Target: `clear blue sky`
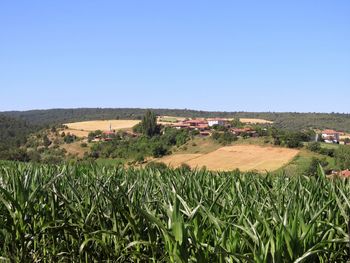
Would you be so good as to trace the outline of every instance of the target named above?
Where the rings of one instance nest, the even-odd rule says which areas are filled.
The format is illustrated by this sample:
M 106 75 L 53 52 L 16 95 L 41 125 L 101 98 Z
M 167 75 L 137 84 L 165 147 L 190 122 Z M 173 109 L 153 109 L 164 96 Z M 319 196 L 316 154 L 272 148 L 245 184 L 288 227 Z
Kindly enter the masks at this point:
M 252 111 L 350 112 L 350 0 L 344 0 L 242 1 L 184 1 L 180 0 L 174 1 L 37 1 L 0 1 L 0 110 L 16 110 L 79 107 L 131 107 L 186 108 L 207 110 Z

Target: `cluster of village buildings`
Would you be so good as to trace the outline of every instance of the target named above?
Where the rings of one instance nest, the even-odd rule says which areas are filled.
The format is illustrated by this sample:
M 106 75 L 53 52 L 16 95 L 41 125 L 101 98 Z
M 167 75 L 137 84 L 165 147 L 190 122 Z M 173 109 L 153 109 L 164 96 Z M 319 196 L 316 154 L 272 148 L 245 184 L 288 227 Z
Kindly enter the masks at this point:
M 208 119 L 186 119 L 182 121 L 169 122 L 164 125 L 168 126 L 173 127 L 177 129 L 183 129 L 194 130 L 198 131 L 200 136 L 206 137 L 207 136 L 211 136 L 214 126 L 226 127 L 229 131 L 238 136 L 244 134 L 250 137 L 257 137 L 258 133 L 250 127 L 246 127 L 240 128 L 231 127 L 230 119 L 218 118 L 210 118 Z M 105 131 L 100 135 L 95 136 L 92 142 L 107 141 L 111 141 L 114 135 L 115 135 L 115 131 L 111 129 Z M 134 137 L 138 135 L 130 131 L 125 131 L 129 135 Z
M 220 118 L 211 118 L 207 119 L 190 119 L 170 124 L 170 126 L 171 126 L 177 129 L 184 129 L 195 130 L 199 131 L 199 134 L 203 136 L 210 136 L 214 126 L 219 126 L 228 128 L 228 132 L 229 131 L 238 136 L 244 133 L 245 134 L 252 137 L 256 137 L 258 136 L 257 132 L 253 129 L 249 127 L 239 128 L 231 127 L 230 122 L 232 122 L 228 119 Z
M 229 131 L 238 136 L 244 133 L 245 134 L 251 137 L 257 137 L 258 135 L 256 131 L 250 127 L 239 128 L 231 127 L 229 119 L 219 118 L 214 118 L 210 119 L 191 119 L 178 122 L 170 124 L 172 125 L 170 126 L 180 129 L 198 130 L 202 136 L 207 136 L 211 135 L 211 132 L 214 126 L 222 126 L 227 127 Z M 341 136 L 346 134 L 343 132 L 327 129 L 320 132 L 317 136 L 316 141 L 320 135 L 322 139 L 325 143 L 336 144 L 350 144 L 347 141 L 341 140 Z
M 228 131 L 238 136 L 244 134 L 250 137 L 258 137 L 258 133 L 254 129 L 250 127 L 245 127 L 239 128 L 235 127 L 231 127 L 231 120 L 224 118 L 210 118 L 206 119 L 202 118 L 203 119 L 185 119 L 181 121 L 170 122 L 165 125 L 179 129 L 183 129 L 194 130 L 198 131 L 200 136 L 210 136 L 215 126 L 226 127 Z M 345 133 L 329 129 L 326 129 L 317 134 L 316 141 L 320 140 L 319 136 L 321 136 L 322 140 L 327 143 L 342 144 L 348 144 L 349 142 L 341 140 L 341 136 Z M 93 141 L 108 141 L 112 140 L 113 135 L 115 135 L 115 131 L 111 130 L 104 131 L 102 135 L 96 136 Z M 133 137 L 137 136 L 135 133 L 128 131 L 128 134 Z
M 257 137 L 258 133 L 252 128 L 247 126 L 242 128 L 231 127 L 231 120 L 223 118 L 210 118 L 206 119 L 185 119 L 181 121 L 170 122 L 165 125 L 179 129 L 183 129 L 194 130 L 198 131 L 200 136 L 210 136 L 215 126 L 226 127 L 228 131 L 238 136 L 244 134 L 251 137 Z M 316 141 L 318 141 L 320 136 L 325 143 L 338 144 L 349 144 L 350 140 L 342 140 L 341 136 L 346 134 L 342 132 L 328 129 L 321 131 L 317 132 Z M 111 141 L 116 132 L 111 129 L 103 132 L 101 135 L 96 136 L 92 141 Z M 335 171 L 331 174 L 339 176 L 350 178 L 350 170 L 345 170 L 343 171 Z M 135 137 L 138 135 L 130 131 L 126 131 L 129 136 Z

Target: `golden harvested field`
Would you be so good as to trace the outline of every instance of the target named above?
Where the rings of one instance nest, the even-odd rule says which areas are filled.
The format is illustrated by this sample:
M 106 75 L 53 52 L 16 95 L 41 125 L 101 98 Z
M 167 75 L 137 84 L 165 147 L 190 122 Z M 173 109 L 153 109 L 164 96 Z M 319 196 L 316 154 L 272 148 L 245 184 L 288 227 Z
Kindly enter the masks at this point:
M 177 167 L 184 163 L 186 163 L 191 160 L 203 156 L 203 154 L 194 154 L 188 153 L 186 154 L 175 154 L 163 157 L 158 160 L 159 161 L 164 163 L 168 165 L 173 167 Z
M 237 168 L 243 171 L 257 170 L 258 171 L 273 171 L 281 167 L 291 161 L 299 152 L 298 150 L 276 147 L 265 147 L 253 145 L 236 145 L 232 146 L 227 146 L 206 154 L 176 154 L 164 157 L 158 160 L 174 167 L 181 165 L 181 163 L 185 163 L 191 166 L 191 168 L 199 168 L 206 166 L 208 170 L 225 171 L 233 170 Z
M 99 130 L 105 131 L 110 129 L 110 124 L 112 129 L 112 130 L 129 129 L 131 128 L 140 122 L 139 120 L 97 120 L 95 121 L 87 121 L 81 122 L 67 123 L 63 125 L 67 125 L 70 130 L 76 130 L 89 131 L 87 132 Z
M 263 119 L 246 118 L 240 118 L 240 120 L 242 123 L 259 124 L 271 124 L 274 122 L 270 121 Z
M 65 144 L 61 145 L 61 147 L 65 149 L 69 154 L 77 156 L 81 158 L 84 156 L 84 152 L 90 151 L 89 150 L 89 148 L 83 148 L 80 146 L 81 142 L 73 142 L 75 143 Z
M 179 121 L 183 121 L 187 118 L 182 117 L 170 116 L 158 116 L 157 119 L 158 124 L 164 125 L 166 126 L 170 125 L 176 121 L 181 122 Z M 165 121 L 166 120 L 168 121 Z
M 166 119 L 176 119 L 178 121 L 183 121 L 187 118 L 183 117 L 175 116 L 159 116 L 158 115 L 157 120 Z

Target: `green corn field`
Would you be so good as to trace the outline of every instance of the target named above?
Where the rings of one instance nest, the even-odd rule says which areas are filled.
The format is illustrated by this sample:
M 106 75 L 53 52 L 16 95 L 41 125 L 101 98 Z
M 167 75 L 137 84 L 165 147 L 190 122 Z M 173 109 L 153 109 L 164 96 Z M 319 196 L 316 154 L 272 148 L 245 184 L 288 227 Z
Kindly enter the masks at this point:
M 51 166 L 19 163 L 1 162 L 0 167 L 0 261 L 9 262 L 347 262 L 350 254 L 348 226 L 350 210 L 350 180 L 326 178 L 321 169 L 317 177 L 294 176 L 288 177 L 282 174 L 277 176 L 234 172 L 216 173 L 203 170 L 189 171 L 182 169 L 172 170 L 109 168 L 92 165 L 73 165 Z

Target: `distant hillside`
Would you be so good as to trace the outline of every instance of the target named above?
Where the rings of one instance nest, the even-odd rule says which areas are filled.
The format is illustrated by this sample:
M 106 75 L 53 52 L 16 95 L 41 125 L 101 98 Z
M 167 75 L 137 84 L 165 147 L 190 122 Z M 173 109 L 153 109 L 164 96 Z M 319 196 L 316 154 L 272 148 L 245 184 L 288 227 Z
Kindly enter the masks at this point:
M 29 134 L 38 130 L 38 127 L 29 124 L 25 121 L 2 115 L 0 115 L 0 157 L 6 155 L 6 152 L 10 150 L 18 147 L 26 142 L 27 137 Z
M 263 112 L 224 112 L 202 111 L 183 109 L 150 109 L 159 115 L 165 115 L 189 117 L 223 117 L 260 118 L 273 121 L 276 127 L 295 130 L 307 128 L 330 128 L 350 132 L 350 114 L 344 114 L 334 113 L 330 114 L 322 113 L 285 113 Z M 39 110 L 2 112 L 4 115 L 21 119 L 35 125 L 42 125 L 57 124 L 69 122 L 92 120 L 115 119 L 141 119 L 147 109 L 133 108 L 78 108 L 76 109 L 59 109 Z

